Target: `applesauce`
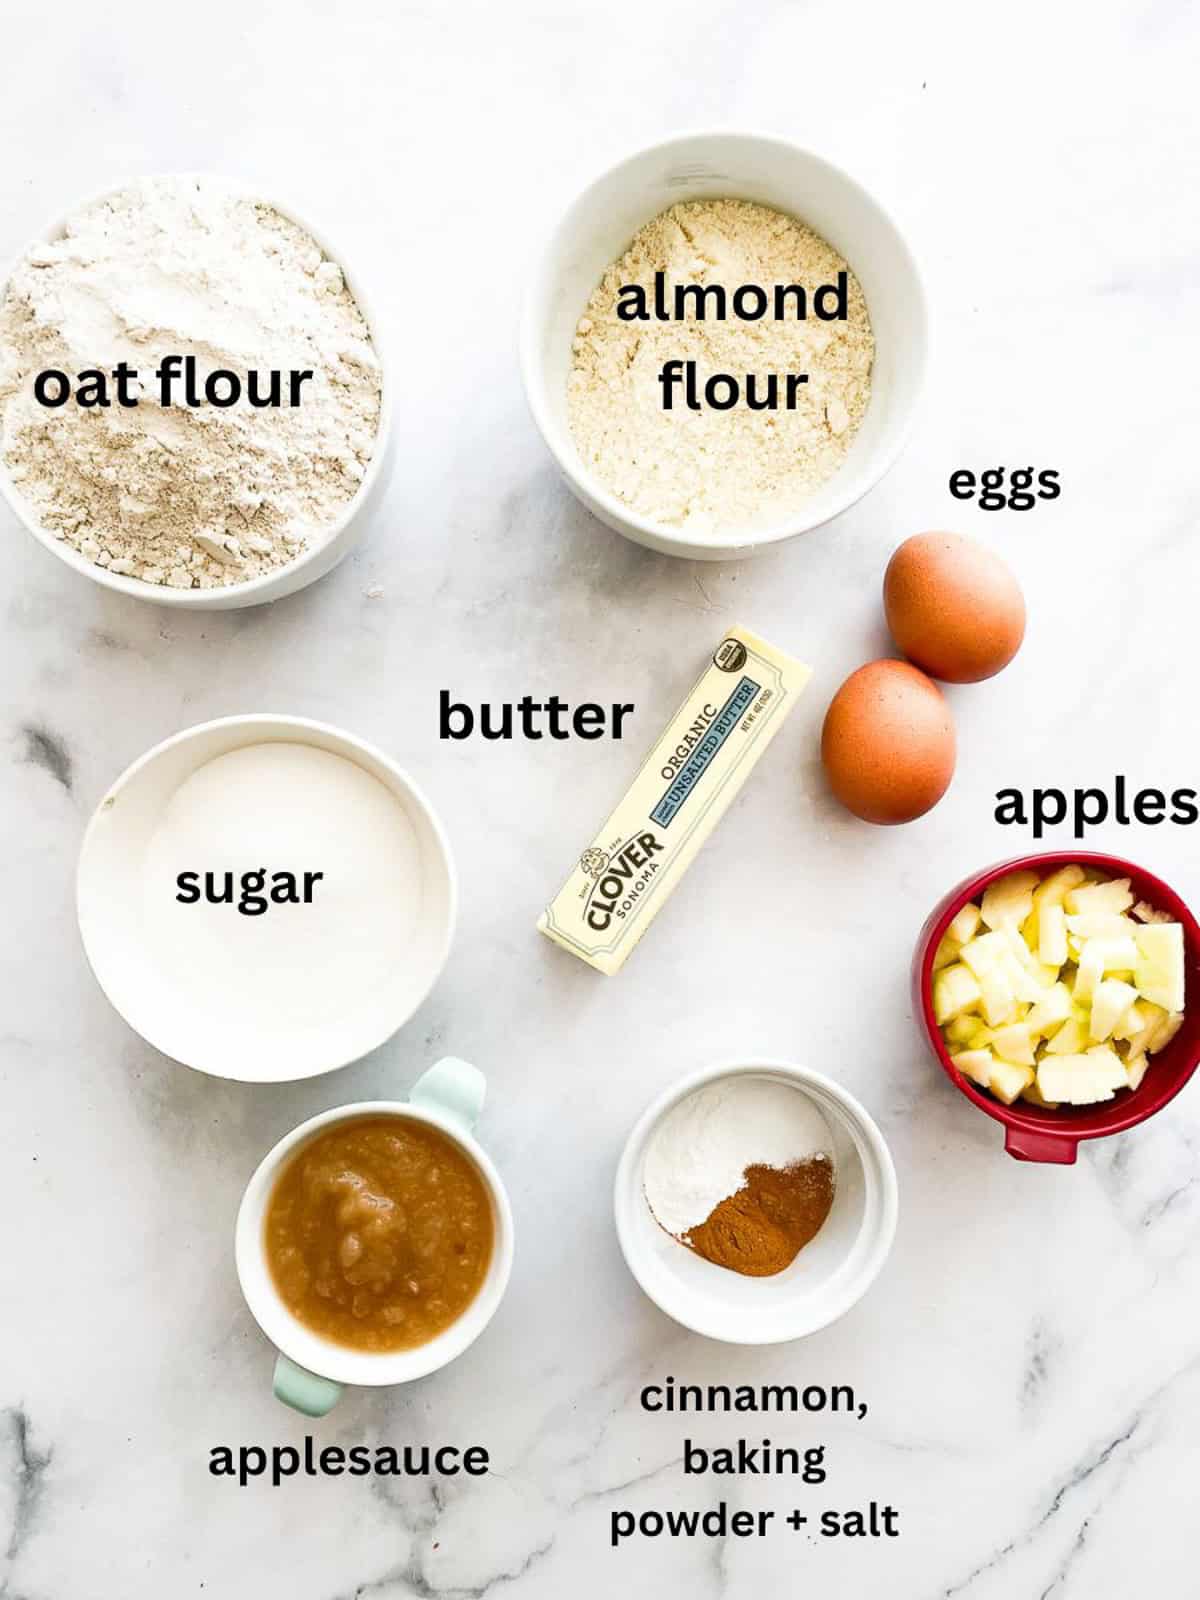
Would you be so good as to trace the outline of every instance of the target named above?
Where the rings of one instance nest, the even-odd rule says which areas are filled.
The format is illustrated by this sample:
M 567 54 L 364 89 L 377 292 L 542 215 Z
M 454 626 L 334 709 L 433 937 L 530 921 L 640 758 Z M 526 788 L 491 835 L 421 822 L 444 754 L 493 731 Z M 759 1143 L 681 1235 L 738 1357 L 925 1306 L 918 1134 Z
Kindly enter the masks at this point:
M 264 1245 L 268 1267 L 279 1295 L 292 1314 L 311 1331 L 341 1345 L 372 1352 L 398 1351 L 426 1344 L 454 1322 L 473 1301 L 486 1277 L 493 1250 L 494 1228 L 489 1189 L 468 1154 L 438 1129 L 414 1118 L 375 1114 L 350 1119 L 326 1128 L 293 1155 L 277 1179 L 265 1214 Z

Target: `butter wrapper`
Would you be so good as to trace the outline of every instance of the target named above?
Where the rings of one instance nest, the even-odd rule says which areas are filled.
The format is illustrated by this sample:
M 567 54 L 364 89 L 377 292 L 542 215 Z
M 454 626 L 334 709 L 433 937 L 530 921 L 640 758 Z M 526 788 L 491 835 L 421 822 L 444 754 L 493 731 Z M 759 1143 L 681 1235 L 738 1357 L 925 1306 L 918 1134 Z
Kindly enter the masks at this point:
M 537 922 L 540 931 L 599 971 L 611 975 L 620 969 L 779 729 L 811 675 L 811 669 L 741 627 L 729 628 L 702 674 L 658 740 L 623 798 L 581 855 L 563 886 Z

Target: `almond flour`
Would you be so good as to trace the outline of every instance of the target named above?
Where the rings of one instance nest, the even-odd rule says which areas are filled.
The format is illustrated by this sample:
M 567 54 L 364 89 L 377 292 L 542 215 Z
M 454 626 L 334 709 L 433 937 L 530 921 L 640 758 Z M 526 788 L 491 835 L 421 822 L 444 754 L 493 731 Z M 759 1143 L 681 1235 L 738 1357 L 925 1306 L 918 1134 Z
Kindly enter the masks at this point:
M 639 515 L 701 535 L 738 533 L 777 525 L 840 468 L 870 401 L 874 341 L 863 291 L 839 253 L 808 226 L 771 208 L 742 200 L 708 200 L 674 205 L 640 230 L 621 259 L 607 269 L 577 325 L 568 390 L 569 424 L 583 460 L 615 497 Z M 759 321 L 737 319 L 621 320 L 616 314 L 623 287 L 638 284 L 652 304 L 657 273 L 664 274 L 669 305 L 680 285 L 723 286 L 729 301 L 743 284 L 760 285 L 773 311 Z M 690 409 L 679 399 L 666 410 L 661 375 L 667 362 L 695 362 L 698 384 L 717 374 L 756 378 L 761 396 L 774 376 L 783 396 L 789 375 L 807 374 L 807 382 L 793 387 L 794 409 Z M 847 273 L 846 320 L 774 316 L 776 285 L 830 285 Z
M 207 179 L 155 178 L 141 181 L 74 214 L 61 237 L 38 244 L 17 264 L 0 307 L 0 454 L 10 479 L 35 521 L 101 567 L 146 581 L 186 589 L 233 585 L 285 565 L 323 537 L 357 491 L 373 453 L 381 414 L 381 370 L 367 327 L 337 267 L 305 230 L 272 208 Z M 161 404 L 152 374 L 167 355 L 194 358 L 197 372 L 312 369 L 300 404 L 268 407 Z M 34 398 L 33 382 L 39 372 L 111 371 L 122 360 L 139 371 L 137 406 L 82 407 L 73 400 L 51 410 Z

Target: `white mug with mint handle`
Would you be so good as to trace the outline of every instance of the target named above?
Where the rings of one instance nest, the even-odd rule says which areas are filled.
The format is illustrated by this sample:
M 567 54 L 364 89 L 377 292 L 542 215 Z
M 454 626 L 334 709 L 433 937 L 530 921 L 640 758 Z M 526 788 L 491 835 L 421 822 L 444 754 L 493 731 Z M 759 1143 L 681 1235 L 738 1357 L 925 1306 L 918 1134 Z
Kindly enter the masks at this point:
M 448 1056 L 426 1071 L 414 1086 L 407 1101 L 372 1101 L 340 1106 L 311 1118 L 280 1140 L 258 1167 L 245 1191 L 236 1224 L 235 1251 L 239 1280 L 250 1311 L 278 1351 L 273 1391 L 281 1401 L 308 1416 L 322 1417 L 334 1406 L 346 1385 L 377 1387 L 406 1383 L 441 1368 L 464 1351 L 486 1327 L 502 1299 L 511 1272 L 514 1227 L 505 1187 L 491 1160 L 472 1135 L 483 1106 L 486 1084 L 482 1073 L 467 1062 Z M 264 1228 L 266 1210 L 280 1171 L 297 1149 L 325 1127 L 362 1116 L 392 1116 L 437 1127 L 472 1160 L 485 1184 L 492 1204 L 494 1243 L 487 1275 L 476 1297 L 457 1320 L 428 1343 L 412 1349 L 376 1353 L 334 1344 L 301 1324 L 287 1308 L 276 1290 L 265 1255 Z

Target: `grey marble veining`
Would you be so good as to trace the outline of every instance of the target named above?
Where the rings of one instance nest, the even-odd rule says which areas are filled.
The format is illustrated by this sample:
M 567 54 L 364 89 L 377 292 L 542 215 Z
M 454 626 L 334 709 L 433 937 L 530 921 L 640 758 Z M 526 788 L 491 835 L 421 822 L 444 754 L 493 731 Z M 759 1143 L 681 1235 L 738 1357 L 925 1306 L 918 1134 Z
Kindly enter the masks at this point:
M 1096 1600 L 1195 1593 L 1191 1531 L 1200 1400 L 1200 1101 L 1193 1087 L 1152 1123 L 1058 1171 L 1008 1161 L 996 1127 L 950 1090 L 925 1055 L 908 1013 L 908 955 L 926 909 L 962 874 L 1031 842 L 991 816 L 1000 786 L 1195 783 L 1196 401 L 1191 354 L 1200 320 L 1195 12 L 1184 6 L 1006 7 L 663 0 L 629 15 L 581 5 L 209 6 L 201 14 L 136 1 L 118 11 L 39 7 L 6 19 L 0 106 L 0 257 L 82 195 L 138 170 L 226 170 L 311 213 L 373 288 L 404 376 L 391 492 L 353 558 L 311 590 L 259 612 L 181 616 L 112 597 L 73 576 L 6 519 L 0 719 L 6 829 L 0 1191 L 0 1598 L 13 1600 L 159 1600 L 195 1594 L 309 1600 L 684 1594 L 739 1600 L 806 1592 L 870 1600 Z M 682 126 L 756 126 L 814 145 L 874 187 L 911 237 L 927 274 L 937 333 L 932 383 L 912 447 L 882 486 L 838 522 L 751 564 L 696 567 L 635 549 L 589 519 L 559 483 L 523 407 L 514 344 L 523 275 L 557 208 L 617 153 Z M 199 719 L 257 708 L 320 716 L 376 740 L 410 768 L 443 814 L 462 876 L 462 917 L 448 970 L 409 1027 L 371 1058 L 328 1079 L 277 1088 L 211 1082 L 164 1061 L 127 1031 L 90 980 L 74 927 L 73 872 L 82 826 L 111 778 L 153 742 Z M 447 1050 L 479 1062 L 492 1086 L 481 1134 L 509 1182 L 518 1233 L 513 1287 L 487 1335 L 455 1366 L 405 1390 L 351 1394 L 326 1422 L 310 1426 L 271 1401 L 268 1349 L 242 1304 L 232 1266 L 232 1223 L 245 1179 L 274 1139 L 316 1109 L 403 1088 Z M 746 1052 L 798 1057 L 839 1076 L 879 1119 L 899 1166 L 902 1217 L 894 1254 L 872 1293 L 841 1323 L 793 1348 L 733 1351 L 685 1334 L 643 1299 L 621 1262 L 611 1222 L 611 1180 L 624 1136 L 646 1101 L 679 1073 Z M 534 935 L 536 914 L 726 624 L 738 620 L 813 663 L 815 681 L 779 740 L 621 977 L 601 980 Z M 822 785 L 816 741 L 827 698 L 849 669 L 886 648 L 877 590 L 889 548 L 927 526 L 956 526 L 1002 546 L 1025 582 L 1032 626 L 1019 660 L 993 683 L 953 691 L 960 769 L 944 805 L 908 830 L 869 830 L 837 812 Z M 715 1444 L 771 1432 L 773 1418 L 649 1416 L 637 1396 L 668 1374 L 692 1383 L 851 1383 L 870 1406 L 864 1421 L 801 1416 L 775 1434 L 826 1448 L 830 1478 L 816 1505 L 897 1504 L 899 1540 L 646 1540 L 609 1550 L 610 1513 L 731 1502 L 787 1513 L 802 1492 L 783 1479 L 685 1479 L 684 1438 Z M 311 1430 L 325 1443 L 485 1443 L 495 1468 L 485 1480 L 306 1480 L 242 1488 L 207 1473 L 213 1445 L 298 1443 Z M 624 744 L 438 742 L 439 689 L 474 702 L 548 693 L 639 707 Z M 1028 514 L 991 516 L 949 499 L 950 471 L 1004 464 L 1060 469 L 1063 497 Z M 1186 829 L 1097 828 L 1088 843 L 1136 856 L 1200 901 L 1196 849 Z

